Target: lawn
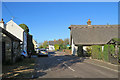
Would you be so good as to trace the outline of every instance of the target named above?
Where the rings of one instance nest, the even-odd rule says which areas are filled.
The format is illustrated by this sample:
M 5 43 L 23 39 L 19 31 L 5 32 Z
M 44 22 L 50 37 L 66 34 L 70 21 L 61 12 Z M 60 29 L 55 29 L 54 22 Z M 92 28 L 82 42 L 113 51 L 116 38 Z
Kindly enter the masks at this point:
M 23 60 L 11 65 L 2 65 L 2 78 L 32 78 L 33 73 L 34 75 L 34 70 L 35 66 L 34 68 L 35 64 L 35 58 L 25 58 L 27 59 L 23 59 Z

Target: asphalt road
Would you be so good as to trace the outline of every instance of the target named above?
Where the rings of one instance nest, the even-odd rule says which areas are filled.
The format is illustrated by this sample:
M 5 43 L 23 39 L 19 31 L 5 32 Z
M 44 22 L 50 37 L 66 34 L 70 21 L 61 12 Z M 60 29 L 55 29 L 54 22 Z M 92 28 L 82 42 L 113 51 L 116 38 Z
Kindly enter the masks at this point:
M 98 65 L 98 62 L 94 63 L 96 62 L 90 62 L 90 60 L 88 59 L 78 57 L 69 55 L 69 54 L 62 52 L 49 52 L 49 56 L 47 57 L 37 57 L 35 69 L 35 75 L 34 73 L 33 77 L 38 78 L 118 78 L 118 73 L 115 68 L 117 67 L 113 65 L 108 65 L 111 66 L 111 68 L 104 66 Z M 113 70 L 112 68 L 113 66 Z

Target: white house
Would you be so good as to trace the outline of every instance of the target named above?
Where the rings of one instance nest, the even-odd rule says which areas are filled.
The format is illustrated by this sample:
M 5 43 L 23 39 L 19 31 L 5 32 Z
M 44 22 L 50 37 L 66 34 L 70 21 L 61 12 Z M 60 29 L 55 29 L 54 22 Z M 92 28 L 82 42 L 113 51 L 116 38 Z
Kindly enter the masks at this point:
M 10 20 L 10 21 L 6 23 L 5 29 L 12 34 L 22 41 L 21 43 L 22 47 L 22 51 L 25 50 L 23 51 L 27 52 L 27 35 L 23 29 L 12 20 Z
M 49 49 L 50 51 L 54 51 L 55 49 L 54 45 L 49 45 Z
M 54 51 L 55 49 L 54 44 L 55 46 L 55 42 L 53 41 L 49 41 L 49 49 L 50 51 Z

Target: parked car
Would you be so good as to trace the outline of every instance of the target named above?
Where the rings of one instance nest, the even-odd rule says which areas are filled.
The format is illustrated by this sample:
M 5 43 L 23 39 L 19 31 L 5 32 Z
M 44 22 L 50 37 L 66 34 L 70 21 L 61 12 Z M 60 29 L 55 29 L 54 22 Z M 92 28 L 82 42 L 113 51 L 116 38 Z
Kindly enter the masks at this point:
M 22 58 L 24 58 L 28 57 L 26 50 L 25 52 L 24 50 L 21 54 Z
M 40 53 L 38 53 L 38 57 L 43 56 L 48 56 L 48 53 L 46 49 L 40 49 Z
M 35 49 L 36 53 L 40 53 L 40 49 L 38 48 Z

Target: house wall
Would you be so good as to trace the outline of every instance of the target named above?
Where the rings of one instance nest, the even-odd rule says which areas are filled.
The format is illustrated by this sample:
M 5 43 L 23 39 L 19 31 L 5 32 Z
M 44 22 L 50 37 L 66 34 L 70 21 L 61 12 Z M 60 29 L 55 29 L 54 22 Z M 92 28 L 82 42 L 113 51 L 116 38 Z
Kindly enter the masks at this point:
M 11 55 L 12 51 L 11 53 L 12 49 L 12 45 L 11 38 L 10 38 L 7 36 L 3 34 L 4 35 L 3 39 L 4 37 L 5 47 L 5 55 L 4 59 L 5 57 L 5 62 L 11 61 L 12 57 L 11 59 Z
M 13 43 L 13 63 L 21 57 L 20 44 L 21 43 L 17 41 L 13 41 L 12 45 Z
M 23 34 L 24 30 L 14 22 L 12 20 L 7 23 L 6 24 L 6 30 L 15 36 L 22 41 L 23 41 Z
M 55 47 L 53 45 L 49 45 L 49 49 L 50 51 L 55 50 Z
M 5 27 L 3 23 L 0 23 L 0 27 L 4 28 Z
M 3 46 L 5 44 L 5 46 L 3 50 L 2 48 L 2 57 L 3 59 L 1 60 L 4 60 L 3 63 L 7 63 L 5 62 L 10 63 L 15 63 L 17 59 L 19 59 L 21 55 L 20 50 L 20 42 L 19 41 L 15 41 L 8 37 L 7 35 L 3 34 L 2 35 L 2 40 L 3 38 L 2 43 L 5 43 L 3 44 L 1 45 Z M 5 51 L 3 51 L 4 49 Z
M 77 55 L 78 46 L 75 46 L 73 39 L 72 40 L 72 55 Z
M 37 44 L 35 40 L 34 39 L 32 40 L 35 50 L 37 48 Z

